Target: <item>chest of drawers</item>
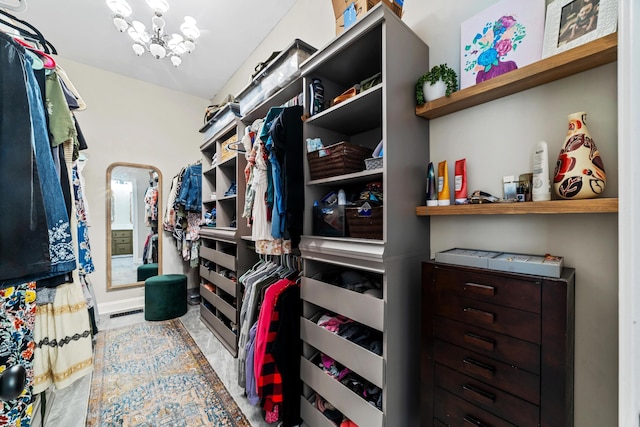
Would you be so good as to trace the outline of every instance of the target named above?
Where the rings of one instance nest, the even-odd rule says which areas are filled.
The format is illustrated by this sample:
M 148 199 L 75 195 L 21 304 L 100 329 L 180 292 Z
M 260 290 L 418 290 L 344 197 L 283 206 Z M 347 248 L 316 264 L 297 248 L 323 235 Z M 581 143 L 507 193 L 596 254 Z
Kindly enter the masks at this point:
M 573 427 L 574 291 L 575 271 L 565 267 L 560 278 L 553 278 L 426 262 L 422 268 L 421 417 L 423 426 L 490 427 L 514 426 Z

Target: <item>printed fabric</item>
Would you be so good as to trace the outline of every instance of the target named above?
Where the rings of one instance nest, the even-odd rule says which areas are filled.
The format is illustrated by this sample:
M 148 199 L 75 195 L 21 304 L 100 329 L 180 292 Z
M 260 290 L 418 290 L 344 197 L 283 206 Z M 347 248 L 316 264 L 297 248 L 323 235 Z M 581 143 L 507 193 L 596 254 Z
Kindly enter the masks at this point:
M 78 261 L 79 273 L 82 275 L 92 273 L 95 269 L 92 259 L 89 238 L 89 231 L 82 187 L 77 164 L 73 164 L 72 175 L 75 204 L 75 212 L 77 221 L 78 239 Z
M 0 374 L 13 366 L 20 365 L 26 369 L 27 375 L 26 385 L 21 395 L 14 400 L 0 402 L 0 425 L 10 427 L 30 427 L 32 418 L 33 384 L 34 329 L 36 308 L 36 294 L 35 281 L 0 290 Z
M 46 390 L 49 386 L 54 385 L 58 390 L 71 385 L 74 381 L 91 372 L 93 367 L 92 348 L 92 336 L 86 300 L 74 271 L 74 282 L 62 285 L 57 288 L 54 303 L 43 305 L 37 307 L 35 323 L 34 379 L 33 392 L 37 394 Z

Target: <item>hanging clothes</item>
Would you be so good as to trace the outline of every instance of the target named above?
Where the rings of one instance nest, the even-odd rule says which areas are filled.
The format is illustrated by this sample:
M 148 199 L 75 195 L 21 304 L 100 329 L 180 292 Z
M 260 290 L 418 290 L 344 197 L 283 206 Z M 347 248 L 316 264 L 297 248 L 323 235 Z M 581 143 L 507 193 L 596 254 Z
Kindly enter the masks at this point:
M 26 382 L 24 390 L 17 399 L 2 402 L 0 410 L 0 425 L 27 426 L 31 424 L 32 396 L 51 383 L 61 389 L 92 370 L 92 346 L 86 295 L 92 294 L 87 274 L 94 269 L 90 253 L 80 177 L 73 172 L 73 159 L 79 149 L 77 134 L 78 124 L 71 114 L 67 99 L 54 68 L 56 62 L 48 56 L 49 75 L 45 77 L 44 62 L 38 59 L 42 52 L 28 49 L 0 31 L 0 194 L 11 203 L 11 210 L 0 211 L 0 350 L 0 373 L 20 365 L 26 370 Z M 62 323 L 43 315 L 51 306 L 55 315 L 62 313 Z M 34 61 L 39 61 L 37 75 L 33 68 Z M 37 307 L 41 293 L 42 305 Z M 39 288 L 40 284 L 53 288 Z
M 169 197 L 176 197 L 172 203 L 169 199 L 165 212 L 163 224 L 165 230 L 171 230 L 176 241 L 176 247 L 185 262 L 189 262 L 190 268 L 197 268 L 199 264 L 199 252 L 200 242 L 199 238 L 202 213 L 202 164 L 198 162 L 181 169 L 178 175 L 174 178 Z
M 249 132 L 242 140 L 248 163 L 245 172 L 247 187 L 242 217 L 247 218 L 252 229 L 252 239 L 255 243 L 256 252 L 260 254 L 275 255 L 288 254 L 298 246 L 302 232 L 302 225 L 304 205 L 304 186 L 302 140 L 302 107 L 272 107 L 257 131 L 253 123 Z
M 46 276 L 51 267 L 51 255 L 49 249 L 49 236 L 47 219 L 44 215 L 44 196 L 41 190 L 41 180 L 35 162 L 35 148 L 32 142 L 31 108 L 30 109 L 24 70 L 25 55 L 23 47 L 16 44 L 12 38 L 0 32 L 0 107 L 0 193 L 4 199 L 11 201 L 12 209 L 0 209 L 0 253 L 2 260 L 0 264 L 0 282 L 29 276 L 38 277 Z M 29 239 L 24 236 L 25 231 L 29 231 Z

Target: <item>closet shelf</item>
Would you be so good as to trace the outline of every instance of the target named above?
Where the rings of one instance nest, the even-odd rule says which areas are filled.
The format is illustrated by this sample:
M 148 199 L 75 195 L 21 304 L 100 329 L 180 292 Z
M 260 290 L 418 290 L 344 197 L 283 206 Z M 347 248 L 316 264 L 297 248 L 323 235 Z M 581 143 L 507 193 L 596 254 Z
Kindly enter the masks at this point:
M 504 215 L 549 214 L 577 214 L 600 213 L 618 213 L 618 198 L 595 198 L 597 199 L 573 200 L 556 200 L 540 202 L 489 203 L 483 204 L 456 205 L 446 206 L 420 206 L 416 207 L 416 216 L 423 216 L 479 215 L 499 214 Z
M 214 227 L 201 227 L 200 232 L 201 237 L 219 240 L 230 242 L 235 242 L 236 234 L 236 229 L 232 228 Z
M 367 182 L 373 179 L 381 180 L 383 175 L 383 169 L 376 169 L 374 170 L 366 170 L 343 175 L 336 176 L 308 181 L 306 185 L 333 185 L 345 182 L 354 183 L 363 182 Z
M 429 119 L 433 119 L 541 85 L 591 69 L 617 60 L 617 32 L 601 38 L 518 69 L 454 93 L 449 97 L 443 97 L 420 106 L 416 107 L 416 115 Z
M 382 83 L 357 95 L 307 119 L 305 123 L 350 135 L 358 134 L 364 131 L 381 126 L 382 120 L 382 111 L 380 107 L 382 103 Z
M 203 175 L 213 175 L 214 180 L 215 178 L 216 165 L 205 171 L 203 171 Z

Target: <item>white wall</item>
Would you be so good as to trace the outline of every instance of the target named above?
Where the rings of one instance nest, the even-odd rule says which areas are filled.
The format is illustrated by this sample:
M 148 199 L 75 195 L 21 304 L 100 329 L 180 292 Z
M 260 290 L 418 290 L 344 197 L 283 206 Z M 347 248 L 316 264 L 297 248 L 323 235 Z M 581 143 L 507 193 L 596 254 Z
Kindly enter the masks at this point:
M 467 247 L 540 254 L 551 253 L 564 256 L 566 264 L 576 270 L 575 425 L 582 427 L 617 426 L 618 308 L 618 223 L 616 214 L 583 214 L 583 215 L 443 217 L 431 218 L 431 253 L 424 256 L 433 257 L 436 251 L 457 247 Z M 501 176 L 530 172 L 531 152 L 538 139 L 549 143 L 551 171 L 566 132 L 568 114 L 578 111 L 588 112 L 588 126 L 603 158 L 608 177 L 605 197 L 617 197 L 617 93 L 616 64 L 609 64 L 581 74 L 431 121 L 430 126 L 430 151 L 433 162 L 447 159 L 451 166 L 456 159 L 467 157 L 469 190 L 481 189 L 501 196 Z M 404 20 L 430 47 L 430 64 L 446 63 L 459 71 L 460 23 L 496 2 L 492 0 L 427 1 L 406 0 Z M 333 12 L 329 0 L 299 0 L 291 11 L 213 100 L 218 100 L 230 93 L 237 94 L 247 83 L 254 66 L 275 50 L 281 49 L 297 37 L 320 49 L 334 36 Z
M 266 60 L 272 52 L 284 50 L 297 38 L 316 48 L 320 49 L 335 36 L 335 24 L 332 3 L 328 0 L 298 0 L 288 13 L 278 24 L 274 29 L 247 59 L 239 69 L 225 85 L 213 98 L 214 103 L 219 102 L 229 94 L 237 95 L 250 81 L 256 65 Z
M 163 88 L 62 58 L 55 58 L 63 67 L 88 106 L 85 111 L 77 112 L 76 116 L 90 149 L 83 151 L 89 158 L 83 172 L 91 218 L 90 241 L 96 270 L 90 276 L 96 292 L 99 311 L 105 312 L 142 305 L 144 290 L 139 288 L 106 292 L 106 170 L 111 163 L 118 162 L 142 163 L 155 166 L 162 172 L 163 186 L 163 203 L 168 195 L 172 177 L 177 174 L 182 166 L 200 159 L 199 147 L 203 138 L 197 131 L 202 125 L 202 117 L 207 100 Z M 190 273 L 178 256 L 169 234 L 164 232 L 163 273 Z M 195 286 L 191 276 L 190 286 Z

